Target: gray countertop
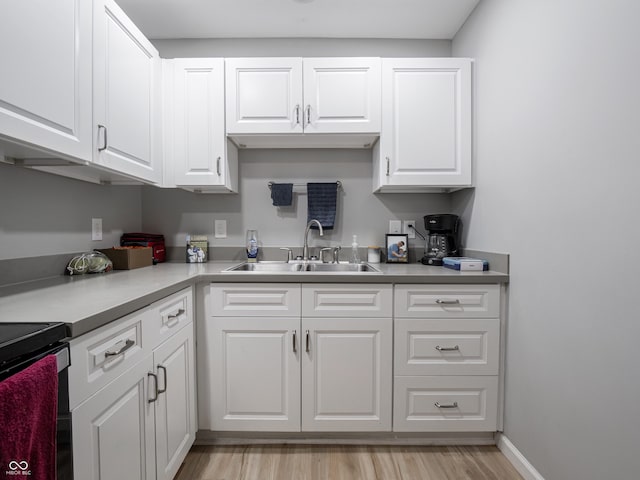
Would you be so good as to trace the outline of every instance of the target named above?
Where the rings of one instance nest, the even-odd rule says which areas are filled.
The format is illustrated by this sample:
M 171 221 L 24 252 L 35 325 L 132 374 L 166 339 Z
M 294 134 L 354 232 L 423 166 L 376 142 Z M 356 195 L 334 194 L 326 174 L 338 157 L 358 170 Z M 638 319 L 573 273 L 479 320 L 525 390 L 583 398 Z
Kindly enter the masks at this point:
M 493 271 L 483 272 L 464 272 L 419 264 L 375 264 L 381 273 L 340 273 L 292 272 L 272 274 L 251 272 L 220 273 L 225 269 L 239 262 L 210 262 L 205 264 L 166 263 L 139 269 L 73 277 L 58 277 L 0 288 L 0 322 L 65 322 L 70 336 L 76 337 L 150 304 L 168 295 L 197 282 L 271 282 L 316 283 L 437 283 L 470 284 L 507 283 L 509 278 L 508 274 Z

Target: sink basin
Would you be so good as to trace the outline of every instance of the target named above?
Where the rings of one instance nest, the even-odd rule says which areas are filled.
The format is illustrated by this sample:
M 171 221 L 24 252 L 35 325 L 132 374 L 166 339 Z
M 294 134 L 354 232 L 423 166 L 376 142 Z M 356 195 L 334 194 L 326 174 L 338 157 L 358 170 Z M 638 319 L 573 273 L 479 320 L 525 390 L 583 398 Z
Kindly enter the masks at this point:
M 302 270 L 304 266 L 303 264 L 287 263 L 243 263 L 222 271 L 224 272 L 255 272 L 276 273 L 297 272 Z
M 320 273 L 379 273 L 380 271 L 367 263 L 355 264 L 341 263 L 337 264 L 325 263 L 318 263 L 296 262 L 292 263 L 276 262 L 259 262 L 257 263 L 243 263 L 226 269 L 222 271 L 223 273 L 244 272 L 267 273 L 301 273 L 305 272 Z

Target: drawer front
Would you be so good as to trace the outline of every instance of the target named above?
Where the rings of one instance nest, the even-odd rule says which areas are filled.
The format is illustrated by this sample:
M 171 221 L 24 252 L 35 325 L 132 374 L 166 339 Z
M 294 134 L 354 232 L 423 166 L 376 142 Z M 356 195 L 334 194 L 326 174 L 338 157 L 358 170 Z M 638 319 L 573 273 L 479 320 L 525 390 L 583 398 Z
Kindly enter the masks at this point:
M 394 375 L 498 375 L 499 335 L 500 326 L 499 319 L 430 319 L 426 320 L 416 319 L 396 319 L 394 326 Z
M 155 303 L 151 306 L 152 314 L 149 322 L 145 324 L 144 330 L 145 337 L 153 349 L 193 320 L 194 316 L 193 305 L 193 289 L 189 287 L 174 294 L 160 301 Z
M 151 313 L 148 308 L 134 313 L 83 336 L 71 340 L 70 344 L 71 364 L 69 368 L 69 394 L 70 408 L 73 408 L 105 386 L 143 358 L 146 354 L 151 352 L 150 344 L 143 336 L 143 324 L 147 324 L 151 319 Z
M 499 316 L 500 289 L 499 285 L 396 285 L 395 290 L 395 317 L 434 318 L 495 318 Z
M 498 376 L 457 377 L 409 376 L 407 377 L 395 377 L 394 396 L 394 432 L 468 432 L 479 431 L 488 432 L 497 431 L 497 400 Z
M 327 284 L 323 285 L 313 284 L 302 285 L 302 300 L 303 316 L 308 317 L 392 317 L 392 286 L 376 284 L 359 285 L 349 284 Z
M 211 284 L 210 306 L 211 316 L 264 316 L 300 316 L 301 308 L 301 292 L 299 284 Z

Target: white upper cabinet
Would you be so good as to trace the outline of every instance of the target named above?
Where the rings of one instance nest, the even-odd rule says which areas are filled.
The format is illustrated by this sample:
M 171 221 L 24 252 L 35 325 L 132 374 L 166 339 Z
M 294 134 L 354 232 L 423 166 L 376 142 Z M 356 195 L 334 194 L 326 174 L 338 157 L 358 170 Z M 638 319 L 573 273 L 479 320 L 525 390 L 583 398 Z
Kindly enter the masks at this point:
M 168 113 L 171 118 L 165 122 L 165 167 L 168 174 L 173 173 L 173 184 L 190 189 L 203 189 L 233 192 L 238 190 L 237 148 L 225 137 L 224 60 L 220 58 L 184 58 L 172 60 L 164 60 Z
M 19 144 L 35 147 L 49 154 L 89 162 L 92 156 L 91 113 L 91 2 L 84 0 L 22 0 L 0 2 L 0 17 L 2 21 L 0 34 L 0 138 Z M 30 156 L 10 143 L 5 149 L 5 154 L 20 157 Z M 29 155 L 44 157 L 41 153 Z
M 303 124 L 305 133 L 374 133 L 380 131 L 381 85 L 380 74 L 380 58 L 306 58 L 303 62 L 304 110 Z
M 157 183 L 161 180 L 160 115 L 161 98 L 160 94 L 161 64 L 158 52 L 113 0 L 96 0 L 94 7 L 93 83 L 94 87 L 94 157 L 97 164 L 123 174 L 148 182 Z
M 226 59 L 226 97 L 227 133 L 257 133 L 303 133 L 303 122 L 302 58 L 241 58 L 239 59 Z
M 379 145 L 374 149 L 374 191 L 423 191 L 431 189 L 445 191 L 472 186 L 471 79 L 471 60 L 462 58 L 405 59 L 382 59 L 382 127 Z
M 238 59 L 226 59 L 226 100 L 227 134 L 233 137 L 242 147 L 292 147 L 307 146 L 330 147 L 368 147 L 374 143 L 380 129 L 380 58 L 242 58 Z M 323 134 L 325 137 L 314 137 L 298 134 Z

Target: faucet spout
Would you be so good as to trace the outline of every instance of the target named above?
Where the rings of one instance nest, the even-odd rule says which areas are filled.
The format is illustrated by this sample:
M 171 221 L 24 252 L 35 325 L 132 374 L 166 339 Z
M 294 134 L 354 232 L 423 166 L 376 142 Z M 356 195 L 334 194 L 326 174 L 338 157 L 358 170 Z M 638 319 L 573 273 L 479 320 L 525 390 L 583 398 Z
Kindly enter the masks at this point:
M 308 223 L 306 227 L 304 235 L 303 254 L 303 261 L 309 260 L 308 236 L 311 227 L 314 223 L 318 225 L 319 231 L 319 235 L 323 237 L 323 228 L 320 222 L 316 219 L 311 219 Z

